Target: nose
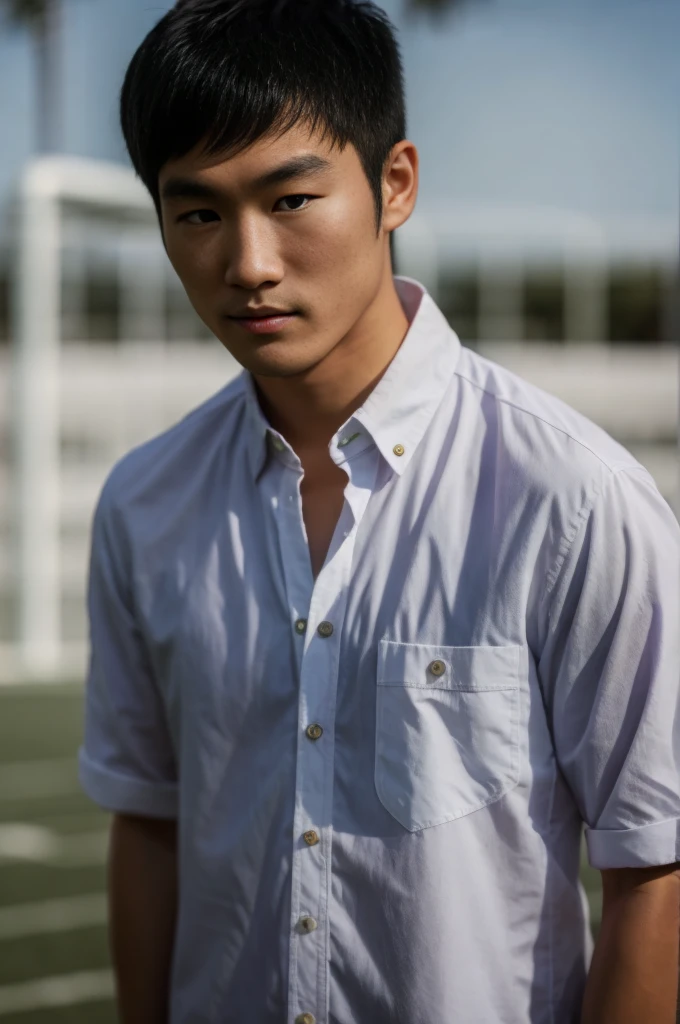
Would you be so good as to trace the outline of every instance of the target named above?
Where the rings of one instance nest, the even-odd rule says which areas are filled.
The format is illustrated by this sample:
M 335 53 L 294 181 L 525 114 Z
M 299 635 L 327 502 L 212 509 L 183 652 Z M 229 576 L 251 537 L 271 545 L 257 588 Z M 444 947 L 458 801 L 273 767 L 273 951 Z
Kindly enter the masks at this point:
M 232 287 L 253 291 L 266 284 L 279 283 L 283 276 L 283 267 L 272 225 L 252 217 L 247 220 L 243 220 L 228 233 L 227 250 L 225 256 L 226 270 L 224 276 L 225 283 Z

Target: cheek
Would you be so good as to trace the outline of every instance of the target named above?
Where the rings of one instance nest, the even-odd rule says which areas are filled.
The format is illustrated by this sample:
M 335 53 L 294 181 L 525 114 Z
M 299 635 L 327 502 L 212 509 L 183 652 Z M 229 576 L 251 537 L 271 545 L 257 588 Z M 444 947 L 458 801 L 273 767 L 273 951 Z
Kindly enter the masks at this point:
M 169 259 L 174 269 L 189 294 L 210 290 L 221 279 L 222 271 L 219 243 L 214 239 L 205 238 L 189 242 L 183 239 L 166 239 L 166 247 Z
M 314 277 L 321 277 L 330 273 L 346 278 L 360 277 L 380 254 L 375 230 L 374 207 L 366 207 L 365 197 L 342 196 L 336 199 L 330 198 L 322 201 L 318 211 L 311 215 L 307 224 L 300 224 L 291 234 L 287 248 L 290 260 L 304 266 L 306 273 Z
M 349 331 L 376 295 L 384 272 L 384 253 L 375 229 L 374 210 L 372 206 L 358 215 L 356 207 L 346 203 L 333 204 L 323 211 L 323 218 L 319 218 L 319 225 L 305 230 L 305 236 L 297 235 L 299 262 L 294 255 L 287 267 L 293 278 L 304 282 L 304 290 L 310 298 L 317 347 L 322 349 L 335 343 L 339 337 Z

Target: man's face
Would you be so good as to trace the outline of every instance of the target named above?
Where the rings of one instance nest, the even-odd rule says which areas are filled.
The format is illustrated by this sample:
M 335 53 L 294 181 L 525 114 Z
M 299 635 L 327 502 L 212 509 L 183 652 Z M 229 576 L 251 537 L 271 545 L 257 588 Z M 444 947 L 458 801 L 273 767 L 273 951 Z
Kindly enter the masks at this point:
M 318 364 L 347 336 L 377 295 L 390 254 L 384 229 L 376 236 L 374 198 L 356 151 L 351 144 L 342 152 L 308 133 L 306 126 L 297 126 L 278 139 L 264 138 L 234 157 L 206 157 L 202 147 L 164 165 L 159 178 L 163 230 L 168 255 L 198 315 L 238 361 L 255 375 L 282 377 L 303 373 Z M 256 312 L 263 306 L 296 314 L 264 334 L 234 319 Z M 275 179 L 274 172 L 305 157 L 309 165 Z

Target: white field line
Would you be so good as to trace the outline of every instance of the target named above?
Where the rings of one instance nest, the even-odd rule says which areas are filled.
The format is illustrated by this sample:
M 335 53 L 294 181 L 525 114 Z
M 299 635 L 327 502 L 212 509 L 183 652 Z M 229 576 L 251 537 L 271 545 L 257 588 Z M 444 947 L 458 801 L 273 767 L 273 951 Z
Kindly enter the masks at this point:
M 60 837 L 60 848 L 58 858 L 55 866 L 69 868 L 90 866 L 104 864 L 106 861 L 109 842 L 109 830 L 99 830 L 97 831 Z
M 69 758 L 39 761 L 12 762 L 0 765 L 0 801 L 8 801 L 34 799 L 56 796 L 73 795 L 81 792 L 78 780 L 78 772 L 76 756 Z
M 0 908 L 0 941 L 17 939 L 29 936 L 73 930 L 107 924 L 107 900 L 104 893 L 97 893 L 68 898 L 51 900 Z
M 58 868 L 71 868 L 105 863 L 108 845 L 108 830 L 100 830 L 63 836 L 46 827 L 22 822 L 0 823 L 0 865 L 4 861 L 25 861 L 49 865 Z
M 0 1017 L 22 1012 L 61 1007 L 91 1002 L 107 1000 L 114 996 L 115 990 L 113 975 L 110 970 L 98 970 L 43 978 L 33 981 L 0 987 Z
M 12 700 L 19 698 L 34 699 L 43 696 L 60 699 L 65 698 L 82 697 L 85 691 L 84 681 L 73 681 L 73 674 L 82 676 L 82 672 L 70 673 L 66 679 L 55 678 L 51 681 L 43 681 L 30 678 L 19 680 L 20 671 L 11 671 L 10 661 L 12 657 L 11 646 L 7 644 L 0 644 L 0 702 L 5 697 Z
M 93 805 L 92 812 L 72 814 L 53 814 L 49 813 L 36 815 L 32 813 L 23 816 L 22 820 L 51 829 L 66 837 L 71 834 L 87 832 L 100 828 L 107 828 L 112 817 Z

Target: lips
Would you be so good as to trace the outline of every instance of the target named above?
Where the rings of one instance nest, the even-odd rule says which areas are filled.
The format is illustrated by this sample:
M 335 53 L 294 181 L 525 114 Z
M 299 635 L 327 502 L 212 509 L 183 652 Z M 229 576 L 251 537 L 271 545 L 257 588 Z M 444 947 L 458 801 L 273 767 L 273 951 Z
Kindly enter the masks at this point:
M 240 320 L 252 320 L 278 318 L 297 315 L 290 311 L 266 309 L 256 313 L 247 312 L 240 314 L 229 316 L 229 319 Z
M 251 315 L 244 317 L 229 317 L 232 321 L 247 330 L 256 333 L 272 333 L 283 329 L 288 325 L 296 318 L 297 314 L 291 313 L 277 314 Z

